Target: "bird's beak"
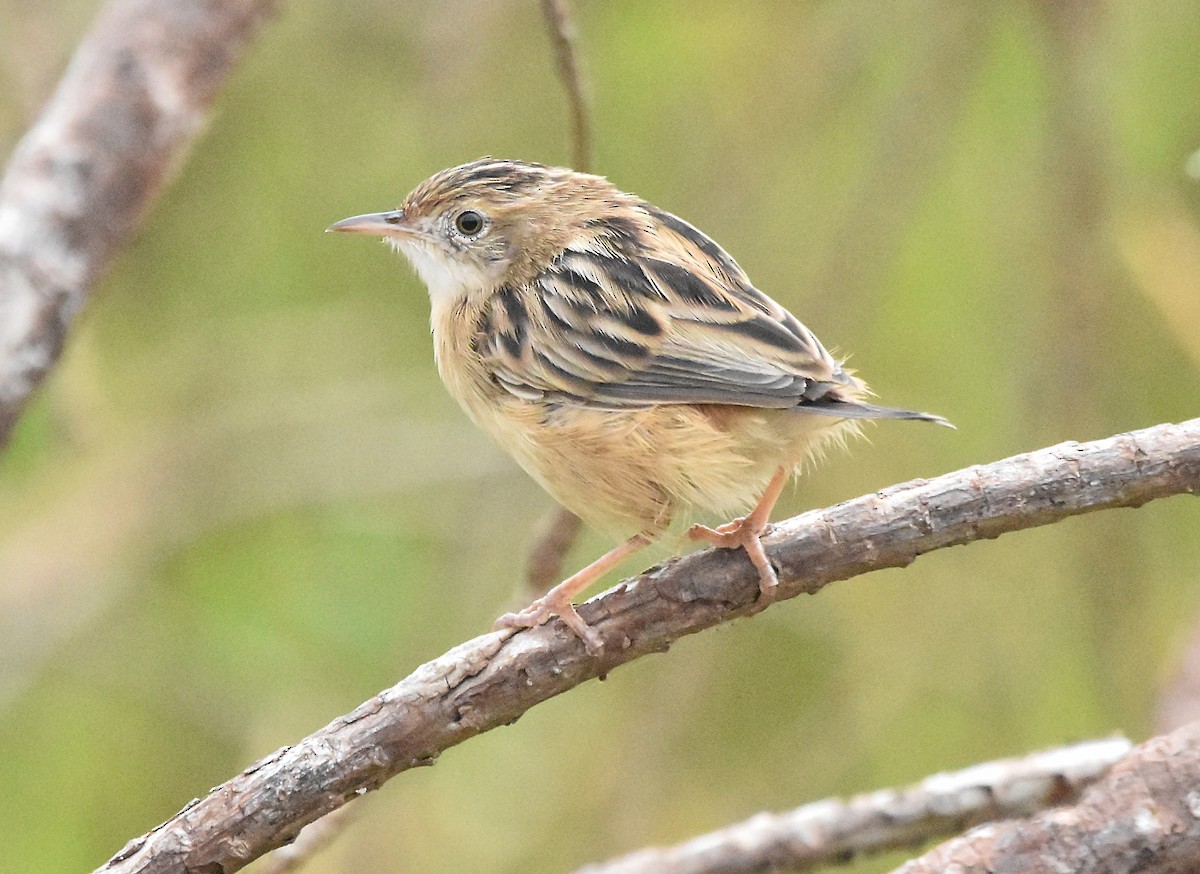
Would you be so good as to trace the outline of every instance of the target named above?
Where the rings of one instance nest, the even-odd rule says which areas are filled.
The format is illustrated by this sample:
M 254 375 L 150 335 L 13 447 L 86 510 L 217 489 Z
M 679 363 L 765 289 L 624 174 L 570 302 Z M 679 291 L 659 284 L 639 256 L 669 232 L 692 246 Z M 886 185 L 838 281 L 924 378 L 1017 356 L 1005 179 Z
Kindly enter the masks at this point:
M 325 232 L 339 232 L 365 234 L 380 236 L 412 236 L 414 231 L 411 225 L 407 223 L 402 210 L 358 215 L 338 221 L 327 228 Z

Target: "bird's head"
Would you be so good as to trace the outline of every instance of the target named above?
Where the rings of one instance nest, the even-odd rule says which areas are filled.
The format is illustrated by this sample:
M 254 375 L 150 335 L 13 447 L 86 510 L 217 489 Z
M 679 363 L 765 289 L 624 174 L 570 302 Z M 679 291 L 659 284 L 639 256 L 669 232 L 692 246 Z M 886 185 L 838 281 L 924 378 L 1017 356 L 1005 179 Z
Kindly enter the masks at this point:
M 415 188 L 397 210 L 355 216 L 333 224 L 328 231 L 371 234 L 383 237 L 410 260 L 429 290 L 435 304 L 478 293 L 486 293 L 507 284 L 527 282 L 544 269 L 568 246 L 592 236 L 607 214 L 633 199 L 617 190 L 603 178 L 538 164 L 487 158 L 439 172 Z

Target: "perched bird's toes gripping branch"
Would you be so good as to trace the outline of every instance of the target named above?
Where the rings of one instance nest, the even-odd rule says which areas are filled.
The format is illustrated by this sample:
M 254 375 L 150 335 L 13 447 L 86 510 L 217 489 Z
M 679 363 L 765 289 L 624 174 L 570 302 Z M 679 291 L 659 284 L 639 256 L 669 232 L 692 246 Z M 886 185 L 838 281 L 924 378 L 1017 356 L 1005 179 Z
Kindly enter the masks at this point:
M 603 642 L 598 633 L 588 625 L 575 609 L 572 602 L 574 597 L 629 556 L 650 543 L 649 539 L 642 535 L 636 535 L 623 543 L 553 588 L 520 612 L 504 614 L 496 620 L 495 628 L 528 628 L 543 624 L 552 616 L 558 616 L 583 642 L 588 653 L 595 656 L 603 650 Z

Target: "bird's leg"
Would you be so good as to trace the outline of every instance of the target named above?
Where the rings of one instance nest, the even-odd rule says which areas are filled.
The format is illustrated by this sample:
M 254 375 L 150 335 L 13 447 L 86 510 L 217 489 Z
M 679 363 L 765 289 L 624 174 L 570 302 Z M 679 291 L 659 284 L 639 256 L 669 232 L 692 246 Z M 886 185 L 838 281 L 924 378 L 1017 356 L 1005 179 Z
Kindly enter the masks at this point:
M 694 524 L 687 534 L 691 539 L 704 541 L 716 547 L 726 549 L 743 548 L 759 574 L 760 599 L 767 603 L 774 599 L 778 583 L 778 579 L 760 539 L 769 529 L 769 517 L 788 479 L 788 471 L 781 466 L 773 476 L 756 506 L 749 514 L 714 528 Z
M 504 614 L 495 621 L 495 628 L 528 628 L 543 624 L 551 617 L 556 615 L 582 640 L 589 654 L 596 655 L 603 649 L 603 643 L 599 636 L 576 611 L 572 603 L 574 596 L 586 588 L 633 553 L 650 544 L 651 538 L 643 534 L 638 534 L 613 549 L 551 589 L 544 595 L 519 612 Z

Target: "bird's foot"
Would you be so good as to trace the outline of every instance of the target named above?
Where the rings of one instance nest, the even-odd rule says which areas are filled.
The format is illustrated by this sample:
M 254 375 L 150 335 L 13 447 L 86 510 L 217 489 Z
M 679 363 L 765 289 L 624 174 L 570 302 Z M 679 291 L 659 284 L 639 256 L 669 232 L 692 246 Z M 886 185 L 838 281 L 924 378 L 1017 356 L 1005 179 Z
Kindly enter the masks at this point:
M 760 539 L 770 532 L 771 525 L 755 521 L 752 516 L 740 517 L 728 523 L 712 528 L 698 524 L 691 527 L 688 532 L 689 539 L 702 541 L 718 548 L 727 549 L 743 548 L 750 560 L 759 573 L 760 602 L 765 606 L 774 600 L 778 585 L 778 578 Z
M 603 641 L 599 634 L 585 622 L 575 609 L 572 602 L 575 595 L 581 592 L 627 557 L 647 545 L 652 540 L 649 534 L 636 534 L 556 586 L 521 611 L 502 615 L 495 623 L 496 628 L 532 628 L 543 624 L 553 616 L 558 616 L 563 622 L 583 643 L 588 654 L 595 657 L 603 651 Z
M 599 635 L 581 617 L 572 603 L 570 594 L 557 592 L 553 589 L 545 595 L 535 600 L 528 606 L 520 611 L 507 613 L 499 617 L 493 625 L 497 628 L 531 628 L 544 624 L 554 616 L 558 616 L 563 622 L 583 643 L 588 655 L 598 656 L 603 648 L 603 642 Z

